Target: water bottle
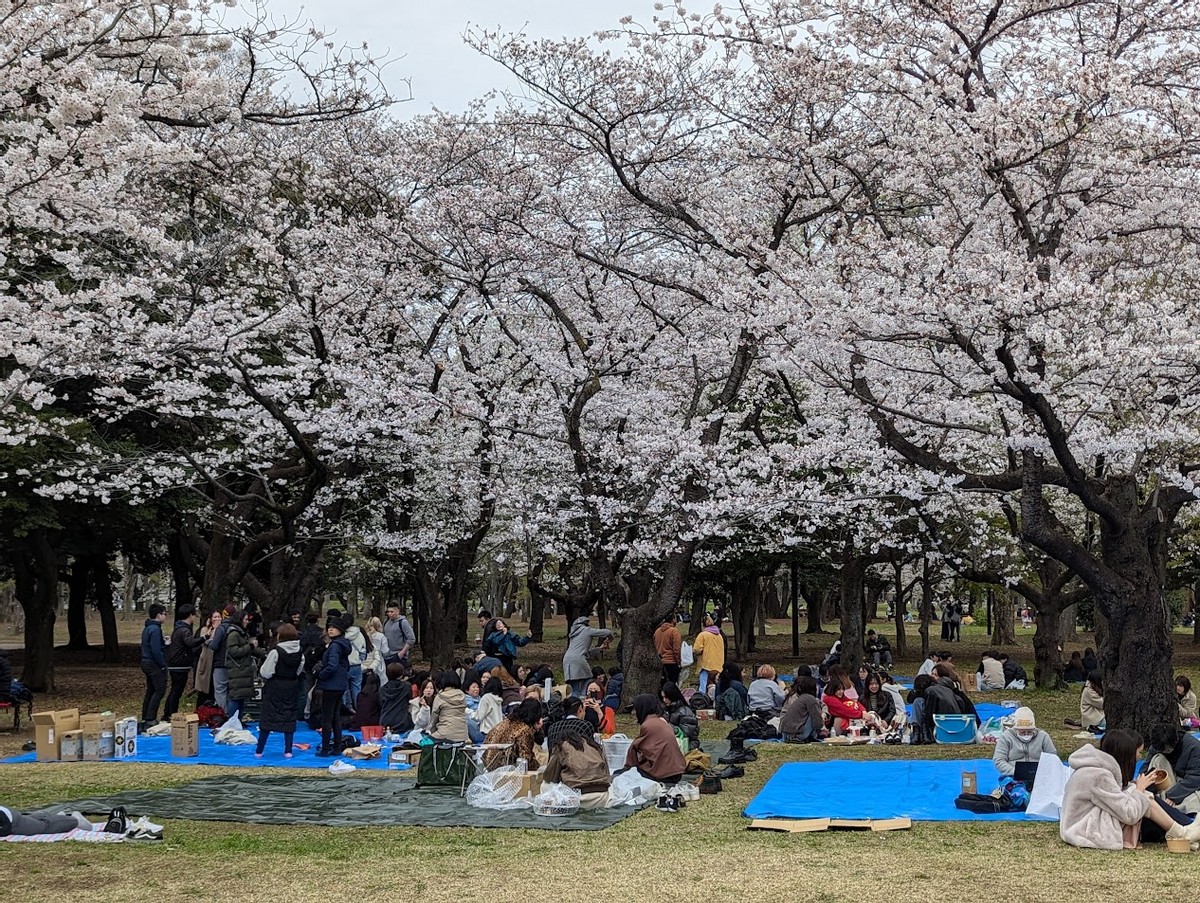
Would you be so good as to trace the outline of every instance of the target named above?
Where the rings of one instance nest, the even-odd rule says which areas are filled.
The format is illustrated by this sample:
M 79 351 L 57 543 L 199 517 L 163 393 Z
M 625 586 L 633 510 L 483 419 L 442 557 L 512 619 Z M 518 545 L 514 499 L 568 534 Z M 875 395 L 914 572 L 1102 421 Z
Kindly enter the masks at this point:
M 518 758 L 516 764 L 517 772 L 522 775 L 526 774 L 528 764 L 526 758 L 522 757 L 523 758 Z

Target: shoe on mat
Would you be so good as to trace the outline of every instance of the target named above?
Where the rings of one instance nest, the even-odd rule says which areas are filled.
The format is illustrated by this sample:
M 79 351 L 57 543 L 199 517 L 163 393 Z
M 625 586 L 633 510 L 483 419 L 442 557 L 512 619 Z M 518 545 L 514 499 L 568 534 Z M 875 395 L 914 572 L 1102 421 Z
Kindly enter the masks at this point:
M 129 824 L 125 808 L 119 806 L 111 810 L 108 818 L 103 829 L 105 833 L 120 834 L 125 835 L 129 829 Z
M 142 816 L 128 826 L 126 836 L 135 840 L 161 840 L 163 836 L 163 826 L 150 822 L 148 818 Z
M 332 747 L 326 746 L 321 746 L 316 750 L 315 755 L 318 757 L 332 757 L 336 755 L 335 751 Z
M 351 773 L 357 770 L 355 766 L 337 758 L 329 767 L 330 774 L 337 775 L 342 775 Z

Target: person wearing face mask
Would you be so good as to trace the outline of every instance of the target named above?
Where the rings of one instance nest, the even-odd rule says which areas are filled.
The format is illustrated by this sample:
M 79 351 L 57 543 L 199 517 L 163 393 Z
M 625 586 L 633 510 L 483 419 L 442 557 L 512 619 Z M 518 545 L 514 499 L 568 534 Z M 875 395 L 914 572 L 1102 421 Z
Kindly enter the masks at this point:
M 1012 727 L 1004 732 L 997 741 L 993 756 L 993 761 L 1000 775 L 1010 777 L 1014 775 L 1017 763 L 1024 762 L 1038 763 L 1042 752 L 1057 754 L 1054 744 L 1047 732 L 1037 727 L 1034 713 L 1029 707 L 1020 707 L 1014 713 Z

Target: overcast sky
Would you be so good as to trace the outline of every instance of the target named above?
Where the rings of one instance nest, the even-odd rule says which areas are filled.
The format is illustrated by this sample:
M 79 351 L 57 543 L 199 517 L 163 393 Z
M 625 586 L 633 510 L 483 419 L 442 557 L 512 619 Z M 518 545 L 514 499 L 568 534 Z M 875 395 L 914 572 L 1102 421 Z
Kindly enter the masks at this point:
M 403 117 L 427 113 L 435 107 L 452 113 L 462 110 L 469 101 L 493 89 L 515 89 L 515 82 L 505 70 L 465 46 L 461 37 L 469 25 L 523 32 L 534 38 L 584 35 L 617 25 L 623 15 L 633 15 L 640 23 L 648 23 L 653 15 L 654 0 L 264 0 L 270 14 L 291 19 L 301 13 L 329 32 L 335 32 L 337 40 L 354 46 L 367 41 L 373 53 L 398 58 L 387 70 L 392 94 L 404 94 L 403 78 L 411 78 L 412 100 L 393 112 Z

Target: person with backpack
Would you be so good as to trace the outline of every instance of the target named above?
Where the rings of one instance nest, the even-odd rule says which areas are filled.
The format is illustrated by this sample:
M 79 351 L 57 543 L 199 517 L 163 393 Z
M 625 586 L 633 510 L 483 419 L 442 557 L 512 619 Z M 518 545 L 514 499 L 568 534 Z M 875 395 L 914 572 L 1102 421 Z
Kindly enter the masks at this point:
M 204 645 L 205 639 L 194 632 L 194 628 L 197 618 L 195 606 L 187 603 L 177 608 L 175 624 L 166 656 L 170 682 L 170 688 L 163 716 L 168 722 L 177 711 L 190 674 L 197 661 L 200 648 Z
M 269 651 L 259 671 L 259 676 L 263 679 L 262 706 L 255 757 L 261 758 L 268 740 L 272 732 L 281 732 L 284 737 L 284 758 L 291 758 L 293 754 L 293 742 L 296 725 L 296 687 L 303 669 L 304 658 L 300 647 L 299 634 L 292 624 L 286 623 L 279 626 L 276 646 Z
M 669 723 L 686 737 L 689 751 L 700 749 L 700 741 L 698 720 L 693 709 L 688 705 L 677 685 L 670 682 L 663 684 L 660 692 L 664 710 L 664 716 Z
M 166 692 L 168 673 L 162 625 L 166 617 L 166 608 L 160 604 L 155 603 L 150 606 L 141 636 L 140 649 L 141 656 L 140 663 L 146 679 L 146 688 L 142 709 L 142 719 L 143 729 L 158 723 L 158 711 Z
M 345 626 L 340 612 L 331 612 L 326 622 L 326 634 L 329 640 L 316 675 L 316 691 L 320 694 L 321 729 L 322 743 L 315 755 L 323 757 L 337 756 L 341 751 L 342 731 L 341 715 L 342 699 L 348 687 L 350 646 L 344 635 Z
M 388 653 L 384 657 L 385 666 L 394 662 L 398 662 L 402 665 L 407 666 L 410 652 L 416 642 L 415 632 L 407 619 L 400 612 L 399 606 L 395 604 L 389 604 L 386 609 L 386 619 L 383 624 L 383 633 L 387 640 Z

